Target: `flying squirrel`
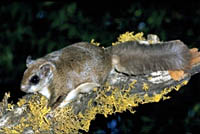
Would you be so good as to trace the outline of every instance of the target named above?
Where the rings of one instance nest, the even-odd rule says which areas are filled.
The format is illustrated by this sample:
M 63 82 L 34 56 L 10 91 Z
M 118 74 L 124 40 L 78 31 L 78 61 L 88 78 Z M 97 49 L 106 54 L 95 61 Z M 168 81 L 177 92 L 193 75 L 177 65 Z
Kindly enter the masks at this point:
M 130 41 L 118 44 L 118 45 L 105 48 L 98 47 L 89 43 L 85 42 L 75 43 L 57 51 L 55 51 L 47 55 L 36 60 L 33 60 L 29 57 L 27 58 L 26 63 L 27 68 L 24 74 L 21 84 L 21 90 L 27 93 L 35 93 L 37 92 L 43 95 L 49 100 L 48 105 L 53 108 L 59 107 L 63 107 L 69 103 L 76 98 L 79 93 L 88 93 L 96 87 L 100 87 L 102 85 L 106 82 L 108 76 L 112 70 L 126 74 L 131 75 L 136 75 L 147 74 L 158 71 L 167 71 L 165 70 L 174 71 L 181 70 L 185 72 L 189 70 L 199 57 L 198 49 L 190 49 L 182 42 L 178 40 L 166 42 L 150 45 L 141 44 L 137 41 Z M 180 78 L 176 79 L 174 80 L 179 80 Z

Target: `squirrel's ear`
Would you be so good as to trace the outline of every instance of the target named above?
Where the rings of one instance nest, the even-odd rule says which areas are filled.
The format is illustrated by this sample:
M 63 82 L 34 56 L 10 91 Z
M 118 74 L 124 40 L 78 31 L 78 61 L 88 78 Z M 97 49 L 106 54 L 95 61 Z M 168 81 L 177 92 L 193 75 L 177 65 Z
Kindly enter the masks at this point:
M 31 56 L 28 56 L 26 60 L 26 66 L 28 67 L 35 61 L 33 60 L 32 60 Z
M 48 76 L 52 71 L 53 70 L 55 69 L 55 65 L 53 63 L 49 62 L 46 62 L 40 66 L 40 69 L 43 75 Z

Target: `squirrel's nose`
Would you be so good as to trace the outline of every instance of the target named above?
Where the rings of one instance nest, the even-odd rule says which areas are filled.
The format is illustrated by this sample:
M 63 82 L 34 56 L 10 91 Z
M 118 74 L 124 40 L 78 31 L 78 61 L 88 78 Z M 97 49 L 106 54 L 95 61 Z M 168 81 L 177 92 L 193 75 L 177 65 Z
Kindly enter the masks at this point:
M 21 91 L 26 92 L 27 88 L 25 85 L 21 85 Z

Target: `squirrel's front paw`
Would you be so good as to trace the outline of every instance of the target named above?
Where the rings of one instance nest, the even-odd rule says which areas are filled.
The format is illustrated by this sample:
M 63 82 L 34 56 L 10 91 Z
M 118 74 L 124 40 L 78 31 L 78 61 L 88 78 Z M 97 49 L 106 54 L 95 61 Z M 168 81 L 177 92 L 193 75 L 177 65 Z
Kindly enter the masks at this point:
M 48 105 L 48 107 L 51 107 L 51 109 L 55 109 L 56 108 L 61 104 L 65 97 L 66 96 L 60 96 L 56 98 L 51 97 L 53 98 L 50 98 Z

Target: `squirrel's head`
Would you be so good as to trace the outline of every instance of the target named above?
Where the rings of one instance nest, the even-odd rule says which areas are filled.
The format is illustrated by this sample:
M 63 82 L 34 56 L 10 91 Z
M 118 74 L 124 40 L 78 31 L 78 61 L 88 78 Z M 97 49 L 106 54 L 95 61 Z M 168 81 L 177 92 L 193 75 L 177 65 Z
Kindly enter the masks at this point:
M 55 69 L 55 65 L 52 63 L 43 59 L 33 60 L 29 56 L 26 61 L 26 64 L 27 68 L 24 74 L 21 84 L 21 90 L 28 93 L 32 93 L 39 92 L 45 88 L 47 88 L 51 81 L 53 76 L 53 70 Z

